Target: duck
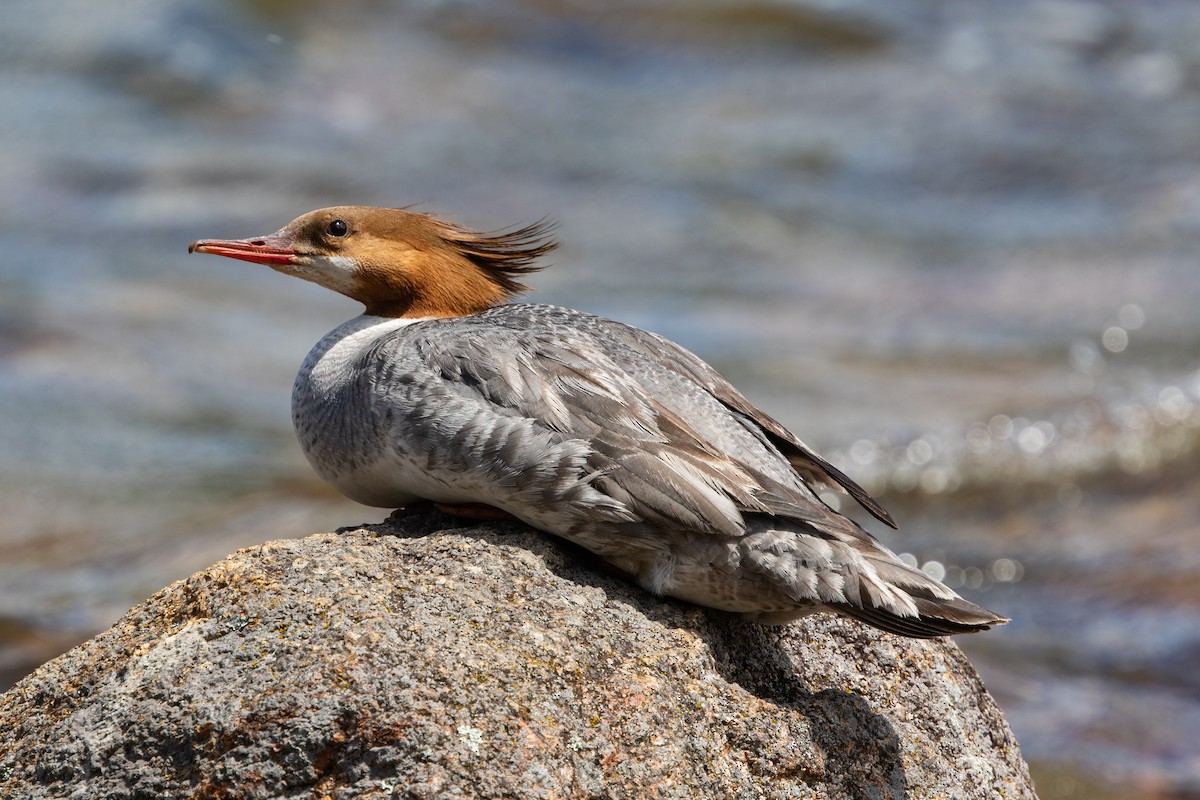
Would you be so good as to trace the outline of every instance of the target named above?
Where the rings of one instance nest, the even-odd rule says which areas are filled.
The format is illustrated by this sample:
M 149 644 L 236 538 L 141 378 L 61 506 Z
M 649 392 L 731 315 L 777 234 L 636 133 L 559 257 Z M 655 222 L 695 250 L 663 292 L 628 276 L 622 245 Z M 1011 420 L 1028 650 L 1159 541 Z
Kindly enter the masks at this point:
M 1008 622 L 905 562 L 851 519 L 824 502 L 818 492 L 830 488 L 845 492 L 878 520 L 894 528 L 896 521 L 867 491 L 755 405 L 701 358 L 660 335 L 613 320 L 553 305 L 512 302 L 557 243 L 546 219 L 524 227 L 482 232 L 409 208 L 338 206 L 305 213 L 272 234 L 246 239 L 201 239 L 188 250 L 251 262 L 325 287 L 362 303 L 364 312 L 325 335 L 305 357 L 292 390 L 292 419 L 301 446 L 314 471 L 343 495 L 364 505 L 399 509 L 423 501 L 469 518 L 503 514 L 580 546 L 651 593 L 737 614 L 763 625 L 781 625 L 820 611 L 841 614 L 892 634 L 923 639 L 975 632 Z

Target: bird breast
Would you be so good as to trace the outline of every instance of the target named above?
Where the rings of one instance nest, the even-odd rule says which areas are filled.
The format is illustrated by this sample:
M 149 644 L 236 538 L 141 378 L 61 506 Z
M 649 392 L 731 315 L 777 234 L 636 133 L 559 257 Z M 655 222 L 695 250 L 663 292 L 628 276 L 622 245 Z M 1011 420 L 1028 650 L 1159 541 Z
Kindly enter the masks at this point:
M 424 320 L 361 316 L 346 322 L 322 338 L 309 353 L 298 372 L 292 395 L 293 423 L 303 451 L 317 474 L 349 498 L 368 505 L 397 508 L 421 496 L 409 484 L 421 471 L 404 463 L 403 450 L 389 441 L 388 432 L 396 416 L 405 414 L 403 393 L 391 392 L 382 382 L 386 375 L 370 363 L 372 348 L 385 336 Z

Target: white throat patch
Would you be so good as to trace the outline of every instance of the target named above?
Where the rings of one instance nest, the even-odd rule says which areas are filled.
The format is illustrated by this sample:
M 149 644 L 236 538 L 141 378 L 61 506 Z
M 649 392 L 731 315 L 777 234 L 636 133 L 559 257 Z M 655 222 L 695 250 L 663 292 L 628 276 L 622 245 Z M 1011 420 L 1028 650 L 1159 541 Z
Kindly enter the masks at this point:
M 342 294 L 349 295 L 354 289 L 356 284 L 355 277 L 357 262 L 349 256 L 317 256 L 311 257 L 311 264 L 303 267 L 305 273 L 301 276 Z

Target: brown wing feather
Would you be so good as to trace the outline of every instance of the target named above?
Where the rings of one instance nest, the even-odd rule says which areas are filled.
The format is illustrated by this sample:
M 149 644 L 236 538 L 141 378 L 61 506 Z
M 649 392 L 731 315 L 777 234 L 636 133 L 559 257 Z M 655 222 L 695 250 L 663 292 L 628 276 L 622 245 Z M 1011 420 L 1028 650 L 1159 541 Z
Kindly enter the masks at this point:
M 663 525 L 736 536 L 744 529 L 743 512 L 783 516 L 826 528 L 837 515 L 799 483 L 788 486 L 712 443 L 688 420 L 661 401 L 636 373 L 648 367 L 647 356 L 655 355 L 654 368 L 670 371 L 711 395 L 714 407 L 726 409 L 730 425 L 750 430 L 762 444 L 762 459 L 784 457 L 805 482 L 840 484 L 876 516 L 894 526 L 890 516 L 863 489 L 808 448 L 777 422 L 756 408 L 714 370 L 691 353 L 657 335 L 609 321 L 587 318 L 625 332 L 619 345 L 611 338 L 568 327 L 551 330 L 514 331 L 514 346 L 498 349 L 467 338 L 439 342 L 441 369 L 455 372 L 493 403 L 516 411 L 568 436 L 586 438 L 595 452 L 588 465 L 599 474 L 594 483 L 647 519 Z M 870 537 L 855 526 L 853 536 Z
M 815 452 L 780 423 L 759 409 L 710 366 L 691 353 L 657 334 L 638 331 L 654 340 L 657 346 L 671 350 L 675 357 L 667 365 L 701 385 L 727 408 L 753 423 L 780 452 L 806 482 L 829 486 L 839 486 L 852 496 L 861 506 L 879 520 L 895 529 L 899 527 L 891 514 L 862 487 Z

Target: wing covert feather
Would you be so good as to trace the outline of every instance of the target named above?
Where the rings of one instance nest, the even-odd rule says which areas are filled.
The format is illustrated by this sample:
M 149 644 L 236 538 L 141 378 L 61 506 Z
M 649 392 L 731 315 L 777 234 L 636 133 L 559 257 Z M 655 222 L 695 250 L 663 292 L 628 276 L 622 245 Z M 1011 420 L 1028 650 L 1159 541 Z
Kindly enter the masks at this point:
M 588 442 L 592 486 L 625 503 L 637 515 L 656 524 L 730 535 L 744 534 L 743 513 L 771 514 L 826 527 L 836 516 L 814 495 L 806 480 L 841 485 L 881 520 L 894 525 L 889 515 L 856 484 L 809 449 L 774 420 L 756 408 L 714 370 L 692 354 L 656 334 L 571 311 L 572 318 L 535 325 L 521 318 L 521 306 L 502 306 L 473 318 L 438 320 L 416 344 L 424 363 L 498 411 L 526 417 L 549 430 Z M 405 336 L 415 335 L 425 325 L 416 325 Z M 867 535 L 854 525 L 856 539 Z

